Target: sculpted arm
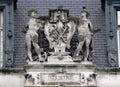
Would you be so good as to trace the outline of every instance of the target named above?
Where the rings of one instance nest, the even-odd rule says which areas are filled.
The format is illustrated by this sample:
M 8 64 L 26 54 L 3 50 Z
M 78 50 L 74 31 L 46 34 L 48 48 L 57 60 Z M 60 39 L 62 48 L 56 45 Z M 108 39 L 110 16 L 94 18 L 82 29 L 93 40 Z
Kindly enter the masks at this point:
M 22 31 L 23 33 L 27 33 L 28 29 L 29 29 L 29 25 L 28 22 L 27 22 Z
M 89 25 L 91 33 L 92 31 L 93 33 L 93 26 L 90 20 L 88 20 Z

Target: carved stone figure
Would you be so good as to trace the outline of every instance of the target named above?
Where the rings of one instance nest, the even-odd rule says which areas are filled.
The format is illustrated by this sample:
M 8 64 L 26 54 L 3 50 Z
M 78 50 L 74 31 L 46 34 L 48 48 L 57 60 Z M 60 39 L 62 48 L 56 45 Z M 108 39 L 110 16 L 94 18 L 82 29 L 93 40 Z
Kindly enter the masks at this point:
M 43 57 L 42 59 L 40 48 L 38 44 L 38 32 L 37 34 L 38 31 L 41 27 L 42 26 L 41 23 L 38 22 L 37 17 L 38 17 L 37 10 L 35 9 L 31 9 L 30 11 L 29 9 L 29 14 L 30 18 L 27 24 L 28 28 L 28 30 L 26 32 L 26 37 L 25 35 L 27 50 L 27 56 L 30 61 L 33 61 L 32 52 L 31 53 L 32 48 L 32 44 L 38 56 L 39 60 L 39 61 L 43 61 Z
M 92 50 L 90 50 L 92 39 L 93 32 L 92 34 L 93 30 L 93 27 L 91 22 L 88 18 L 89 14 L 88 10 L 84 7 L 82 11 L 81 12 L 81 19 L 79 19 L 79 25 L 77 26 L 78 28 L 78 37 L 79 43 L 76 50 L 75 51 L 75 55 L 73 56 L 79 56 L 81 51 L 84 50 L 83 54 L 82 54 L 84 58 L 84 61 L 88 61 L 89 59 L 90 51 Z M 85 45 L 85 48 L 82 47 Z
M 89 11 L 84 7 L 82 11 L 81 12 L 81 18 L 77 18 L 70 15 L 69 16 L 69 11 L 70 10 L 61 8 L 53 9 L 50 10 L 50 16 L 38 16 L 36 9 L 33 9 L 29 11 L 29 14 L 30 18 L 27 24 L 27 28 L 25 28 L 26 34 L 25 36 L 26 40 L 27 52 L 27 56 L 30 61 L 35 61 L 36 59 L 40 61 L 44 61 L 44 60 L 48 61 L 50 58 L 48 57 L 54 58 L 50 61 L 54 61 L 54 59 L 59 59 L 60 60 L 65 59 L 71 61 L 76 61 L 75 59 L 79 58 L 78 59 L 78 61 L 82 61 L 82 60 L 86 61 L 90 61 L 92 56 L 92 37 L 94 33 L 93 27 L 91 22 L 88 18 L 89 14 Z M 46 45 L 42 44 L 45 40 L 45 44 L 47 41 L 48 39 L 49 44 Z M 44 59 L 42 54 L 41 56 L 41 54 L 45 53 L 45 57 Z M 70 44 L 72 39 L 73 43 L 74 44 Z M 78 37 L 78 40 L 75 38 Z M 41 40 L 42 42 L 42 43 L 40 42 Z M 42 52 L 40 51 L 43 50 Z M 78 21 L 79 19 L 79 23 Z M 38 31 L 39 29 L 39 33 Z M 39 41 L 38 39 L 39 37 Z M 72 48 L 72 52 L 71 50 Z M 34 54 L 35 52 L 35 56 Z M 74 50 L 76 51 L 73 51 Z
M 35 84 L 35 80 L 31 74 L 26 74 L 25 77 L 25 82 L 28 83 L 30 84 L 28 85 L 34 85 Z
M 87 18 L 89 13 L 87 9 L 85 7 L 81 12 L 81 19 L 79 18 L 74 17 L 69 15 L 68 9 L 58 8 L 56 9 L 51 9 L 50 12 L 50 16 L 39 16 L 36 14 L 36 10 L 34 9 L 30 11 L 30 18 L 25 29 L 26 35 L 26 37 L 27 55 L 30 61 L 35 61 L 34 58 L 34 52 L 31 51 L 36 51 L 35 58 L 37 54 L 39 61 L 44 61 L 44 63 L 33 62 L 27 63 L 31 65 L 25 66 L 25 68 L 27 73 L 25 76 L 25 86 L 28 87 L 34 86 L 35 87 L 42 87 L 46 86 L 53 87 L 51 86 L 65 87 L 69 86 L 74 87 L 74 86 L 85 87 L 96 87 L 96 79 L 95 68 L 92 64 L 91 62 L 85 62 L 89 61 L 89 57 L 91 50 L 92 36 L 94 32 L 93 33 L 93 28 L 90 20 Z M 86 61 L 84 62 L 78 63 L 74 62 L 75 57 L 76 58 L 83 59 Z M 114 56 L 109 55 L 113 58 Z M 41 52 L 42 48 L 44 50 Z M 78 24 L 78 19 L 79 19 L 79 23 Z M 44 59 L 42 58 L 44 55 Z M 77 45 L 77 50 L 76 48 Z M 82 58 L 80 57 L 83 56 Z M 86 64 L 85 66 L 83 65 Z
M 91 86 L 95 86 L 96 84 L 96 74 L 94 72 L 92 75 L 91 73 L 87 79 L 87 85 Z

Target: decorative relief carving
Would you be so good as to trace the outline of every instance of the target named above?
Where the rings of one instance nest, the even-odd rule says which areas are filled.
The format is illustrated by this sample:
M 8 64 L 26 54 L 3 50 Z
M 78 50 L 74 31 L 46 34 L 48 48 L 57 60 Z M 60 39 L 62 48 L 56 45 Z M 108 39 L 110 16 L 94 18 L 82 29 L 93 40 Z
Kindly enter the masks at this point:
M 38 43 L 38 30 L 42 28 L 42 24 L 41 23 L 39 19 L 38 21 L 38 17 L 37 10 L 35 9 L 30 9 L 28 13 L 28 14 L 30 17 L 30 18 L 26 26 L 27 26 L 25 39 L 26 39 L 27 54 L 27 59 L 28 57 L 29 61 L 34 61 L 32 54 L 32 47 L 33 47 L 35 52 L 36 52 L 38 60 L 40 61 L 44 61 L 44 60 L 41 55 L 41 51 L 39 46 Z
M 90 53 L 92 50 L 92 45 L 91 47 L 92 43 L 92 38 L 93 32 L 92 34 L 93 30 L 93 27 L 91 22 L 88 18 L 89 14 L 89 11 L 84 7 L 82 11 L 81 12 L 81 19 L 79 19 L 79 23 L 77 27 L 78 31 L 78 37 L 79 43 L 76 50 L 75 51 L 74 56 L 80 57 L 80 51 L 83 57 L 82 59 L 79 60 L 90 61 L 89 57 L 90 59 Z
M 96 75 L 92 72 L 88 72 L 80 71 L 79 68 L 77 72 L 76 68 L 80 67 L 78 62 L 86 62 L 86 64 L 93 64 L 89 61 L 91 61 L 92 56 L 92 37 L 94 33 L 93 27 L 91 21 L 88 19 L 89 11 L 84 7 L 81 12 L 81 18 L 74 17 L 69 15 L 69 10 L 67 9 L 60 8 L 54 9 L 50 9 L 50 13 L 49 17 L 42 17 L 37 14 L 37 10 L 35 9 L 30 9 L 29 14 L 30 18 L 28 22 L 23 31 L 26 33 L 26 38 L 27 53 L 27 57 L 29 69 L 30 69 L 31 66 L 29 66 L 30 63 L 34 63 L 31 68 L 36 67 L 42 67 L 40 70 L 37 68 L 39 70 L 34 71 L 34 69 L 32 70 L 28 70 L 26 76 L 25 74 L 26 79 L 25 86 L 35 86 L 33 87 L 40 86 L 59 86 L 57 87 L 71 86 L 75 87 L 76 86 L 92 86 L 92 87 L 96 86 Z M 44 41 L 50 45 L 44 46 L 46 45 Z M 71 43 L 73 39 L 74 43 Z M 72 52 L 71 49 L 74 48 Z M 39 63 L 42 62 L 44 63 Z
M 68 85 L 75 86 L 73 85 L 84 86 L 96 86 L 96 75 L 93 73 L 88 73 L 88 74 L 81 72 L 83 73 L 58 73 L 60 74 L 56 73 L 40 73 L 36 72 L 36 73 L 27 74 L 26 82 L 25 86 L 38 86 L 45 85 L 43 86 L 47 85 L 51 86 L 50 85 L 60 86 L 58 85 L 64 85 L 64 86 Z
M 91 61 L 92 57 L 92 37 L 94 33 L 93 27 L 91 22 L 88 18 L 89 14 L 89 12 L 87 8 L 83 7 L 82 11 L 81 12 L 81 18 L 77 18 L 69 15 L 69 10 L 67 9 L 60 8 L 54 9 L 50 9 L 50 16 L 48 17 L 42 17 L 37 14 L 37 10 L 35 9 L 30 9 L 28 13 L 29 13 L 30 18 L 24 30 L 24 31 L 26 34 L 26 39 L 27 55 L 27 59 L 29 60 L 28 64 L 29 62 L 38 61 L 42 62 L 49 61 L 72 61 L 76 62 L 85 61 Z M 45 51 L 44 47 L 41 46 L 42 40 L 44 43 L 44 38 L 49 42 L 49 48 L 52 51 L 48 50 Z M 79 41 L 74 43 L 78 44 L 76 48 L 73 53 L 69 50 L 73 47 L 74 47 L 71 43 L 72 38 L 76 39 Z M 45 37 L 43 38 L 39 40 L 39 38 L 41 38 L 41 31 L 43 31 Z M 78 37 L 74 38 L 74 36 L 77 31 L 77 36 Z M 43 52 L 42 50 L 43 48 Z
M 25 77 L 26 81 L 25 82 L 29 85 L 34 85 L 35 84 L 35 80 L 32 76 L 31 74 L 26 74 Z
M 109 51 L 108 54 L 109 58 L 109 62 L 112 67 L 113 67 L 117 66 L 117 62 L 116 51 Z

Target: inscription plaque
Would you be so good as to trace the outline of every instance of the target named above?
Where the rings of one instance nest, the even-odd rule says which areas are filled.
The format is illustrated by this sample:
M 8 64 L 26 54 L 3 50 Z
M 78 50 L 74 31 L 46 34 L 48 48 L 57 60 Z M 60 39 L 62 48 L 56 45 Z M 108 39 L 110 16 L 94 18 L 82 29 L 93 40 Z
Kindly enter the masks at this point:
M 63 86 L 63 84 L 66 85 L 72 85 L 87 86 L 96 86 L 96 82 L 95 80 L 94 73 L 54 73 L 48 72 L 50 73 L 44 72 L 45 73 L 33 72 L 35 73 L 31 72 L 28 74 L 30 78 L 29 77 L 26 81 L 26 85 L 29 86 L 34 86 L 49 85 L 57 85 L 57 86 L 62 84 Z
M 62 74 L 58 74 L 52 73 L 54 74 L 43 74 L 42 77 L 44 82 L 47 83 L 52 83 L 50 82 L 54 83 L 61 82 L 65 82 L 69 83 L 74 82 L 80 83 L 80 74 L 74 74 L 70 73 Z

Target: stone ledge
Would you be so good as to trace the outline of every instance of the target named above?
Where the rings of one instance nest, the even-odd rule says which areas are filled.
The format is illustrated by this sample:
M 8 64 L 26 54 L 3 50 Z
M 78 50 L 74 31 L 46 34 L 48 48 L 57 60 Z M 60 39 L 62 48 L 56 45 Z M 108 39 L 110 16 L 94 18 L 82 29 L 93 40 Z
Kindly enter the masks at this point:
M 47 67 L 51 66 L 49 67 L 54 66 L 54 67 L 61 66 L 59 67 L 64 66 L 71 66 L 69 67 L 74 66 L 87 67 L 95 67 L 95 65 L 93 63 L 89 62 L 86 63 L 82 62 L 66 62 L 59 61 L 55 62 L 42 62 L 44 63 L 36 62 L 30 62 L 29 64 L 25 65 L 25 68 L 31 67 L 35 67 L 40 66 L 38 67 L 49 66 Z
M 25 73 L 25 72 L 24 68 L 0 68 L 0 73 L 7 74 L 15 73 L 13 74 L 18 73 L 16 74 L 21 73 Z
M 51 85 L 42 85 L 40 86 L 24 86 L 27 87 L 62 87 L 62 86 L 58 86 L 57 84 L 57 86 L 53 85 L 49 86 Z M 96 86 L 84 86 L 76 85 L 72 85 L 70 86 L 63 86 L 64 87 L 98 87 Z
M 116 67 L 103 67 L 105 68 L 101 67 L 97 67 L 96 66 L 95 71 L 99 73 L 102 72 L 110 74 L 118 74 L 119 73 L 120 75 L 120 68 Z
M 0 73 L 5 73 L 3 74 L 8 73 L 6 74 L 13 73 L 25 73 L 26 66 L 27 67 L 33 67 L 31 66 L 33 65 L 26 65 L 25 68 L 0 68 Z M 96 72 L 104 72 L 108 73 L 109 72 L 120 73 L 120 68 L 114 67 L 103 67 L 105 68 L 101 67 L 97 67 L 93 66 L 94 67 Z M 36 67 L 42 65 L 40 64 L 35 64 L 37 65 L 34 64 L 33 66 L 36 66 Z M 75 64 L 78 65 L 82 66 L 81 67 L 81 69 L 83 65 L 79 64 Z M 43 63 L 43 65 L 44 65 L 44 64 Z M 49 64 L 48 65 L 49 67 Z M 61 66 L 61 65 L 60 64 L 60 66 Z

